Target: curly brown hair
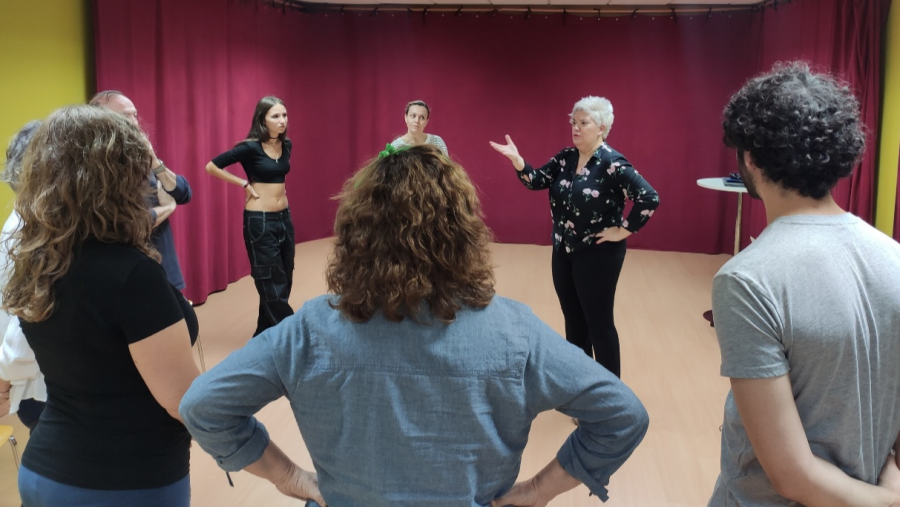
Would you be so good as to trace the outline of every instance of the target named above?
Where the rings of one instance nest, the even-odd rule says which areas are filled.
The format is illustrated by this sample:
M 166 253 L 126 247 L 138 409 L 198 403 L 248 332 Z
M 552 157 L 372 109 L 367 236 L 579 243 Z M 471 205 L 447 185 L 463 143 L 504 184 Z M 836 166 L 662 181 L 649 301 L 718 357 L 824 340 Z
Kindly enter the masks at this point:
M 488 305 L 495 293 L 489 246 L 492 236 L 484 222 L 476 190 L 464 170 L 433 146 L 420 145 L 372 161 L 348 180 L 338 198 L 340 202 L 335 221 L 336 244 L 326 272 L 326 280 L 330 291 L 339 296 L 333 306 L 354 322 L 366 322 L 379 310 L 391 321 L 400 321 L 407 317 L 417 321 L 428 314 L 444 324 L 452 323 L 462 306 L 480 309 Z
M 89 106 L 71 106 L 54 111 L 38 130 L 25 154 L 15 208 L 24 224 L 13 234 L 9 252 L 11 263 L 10 278 L 3 290 L 3 309 L 26 321 L 37 322 L 47 319 L 55 308 L 54 283 L 66 274 L 80 245 L 90 237 L 102 242 L 128 244 L 158 261 L 159 256 L 150 243 L 152 221 L 147 202 L 152 190 L 148 182 L 152 154 L 144 134 L 123 115 L 101 108 Z

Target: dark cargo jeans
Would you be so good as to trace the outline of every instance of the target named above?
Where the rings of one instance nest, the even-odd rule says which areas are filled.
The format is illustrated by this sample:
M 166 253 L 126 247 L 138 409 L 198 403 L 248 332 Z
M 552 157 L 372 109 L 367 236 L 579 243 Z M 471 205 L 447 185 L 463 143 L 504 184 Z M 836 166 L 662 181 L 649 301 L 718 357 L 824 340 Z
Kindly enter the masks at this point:
M 276 212 L 254 211 L 244 210 L 243 236 L 251 266 L 251 274 L 260 298 L 257 326 L 253 336 L 256 336 L 294 313 L 288 301 L 291 291 L 295 252 L 294 231 L 289 208 Z

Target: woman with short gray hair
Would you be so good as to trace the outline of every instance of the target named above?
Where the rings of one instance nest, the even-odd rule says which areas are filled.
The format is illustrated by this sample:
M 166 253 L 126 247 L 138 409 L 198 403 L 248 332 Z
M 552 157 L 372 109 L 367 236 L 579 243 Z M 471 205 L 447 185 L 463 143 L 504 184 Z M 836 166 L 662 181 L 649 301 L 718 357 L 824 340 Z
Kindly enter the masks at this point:
M 33 120 L 24 125 L 10 140 L 6 153 L 6 161 L 4 169 L 0 175 L 0 180 L 8 184 L 14 192 L 17 191 L 19 179 L 25 152 L 28 145 L 34 134 L 40 126 L 42 122 L 39 120 Z
M 616 288 L 626 252 L 626 238 L 640 229 L 653 214 L 658 205 L 658 194 L 638 173 L 625 157 L 605 143 L 614 121 L 613 107 L 608 99 L 589 95 L 578 101 L 569 116 L 574 147 L 565 148 L 538 169 L 527 164 L 508 134 L 505 145 L 491 142 L 492 147 L 512 161 L 521 182 L 531 190 L 548 189 L 553 222 L 552 277 L 565 320 L 566 338 L 617 376 L 621 374 L 619 344 L 613 313 Z M 634 203 L 626 219 L 623 215 L 626 197 Z
M 585 112 L 595 123 L 601 127 L 603 141 L 607 138 L 614 122 L 614 116 L 612 104 L 608 99 L 601 97 L 593 96 L 589 96 L 581 99 L 574 105 L 573 110 L 569 115 L 570 119 L 573 119 L 576 112 L 581 111 Z

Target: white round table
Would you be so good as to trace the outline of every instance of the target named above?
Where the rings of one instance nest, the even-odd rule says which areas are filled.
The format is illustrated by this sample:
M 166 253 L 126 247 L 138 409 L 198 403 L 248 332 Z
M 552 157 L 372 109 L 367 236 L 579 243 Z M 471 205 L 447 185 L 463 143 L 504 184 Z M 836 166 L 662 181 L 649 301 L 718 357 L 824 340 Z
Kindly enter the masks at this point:
M 703 178 L 697 180 L 698 186 L 709 189 L 728 192 L 738 193 L 738 201 L 736 223 L 735 228 L 734 251 L 734 255 L 737 255 L 739 251 L 740 241 L 741 220 L 742 210 L 742 194 L 747 192 L 746 186 L 728 186 L 724 184 L 724 180 L 720 177 L 714 178 Z

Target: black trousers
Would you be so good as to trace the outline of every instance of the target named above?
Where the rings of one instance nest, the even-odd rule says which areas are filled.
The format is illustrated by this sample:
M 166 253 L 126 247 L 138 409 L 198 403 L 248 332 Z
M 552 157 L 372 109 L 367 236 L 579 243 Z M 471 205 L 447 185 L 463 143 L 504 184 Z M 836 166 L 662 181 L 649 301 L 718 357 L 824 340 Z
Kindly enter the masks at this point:
M 251 274 L 260 298 L 257 326 L 253 336 L 257 336 L 265 330 L 274 326 L 294 313 L 288 301 L 291 292 L 295 250 L 294 231 L 289 209 L 275 212 L 253 211 L 244 210 L 243 236 L 251 266 Z
M 563 247 L 554 250 L 552 256 L 552 275 L 555 288 L 565 320 L 566 340 L 583 349 L 585 353 L 617 376 L 621 376 L 619 340 L 614 320 L 614 304 L 617 284 L 626 253 L 626 241 L 607 242 L 570 253 L 566 253 Z

